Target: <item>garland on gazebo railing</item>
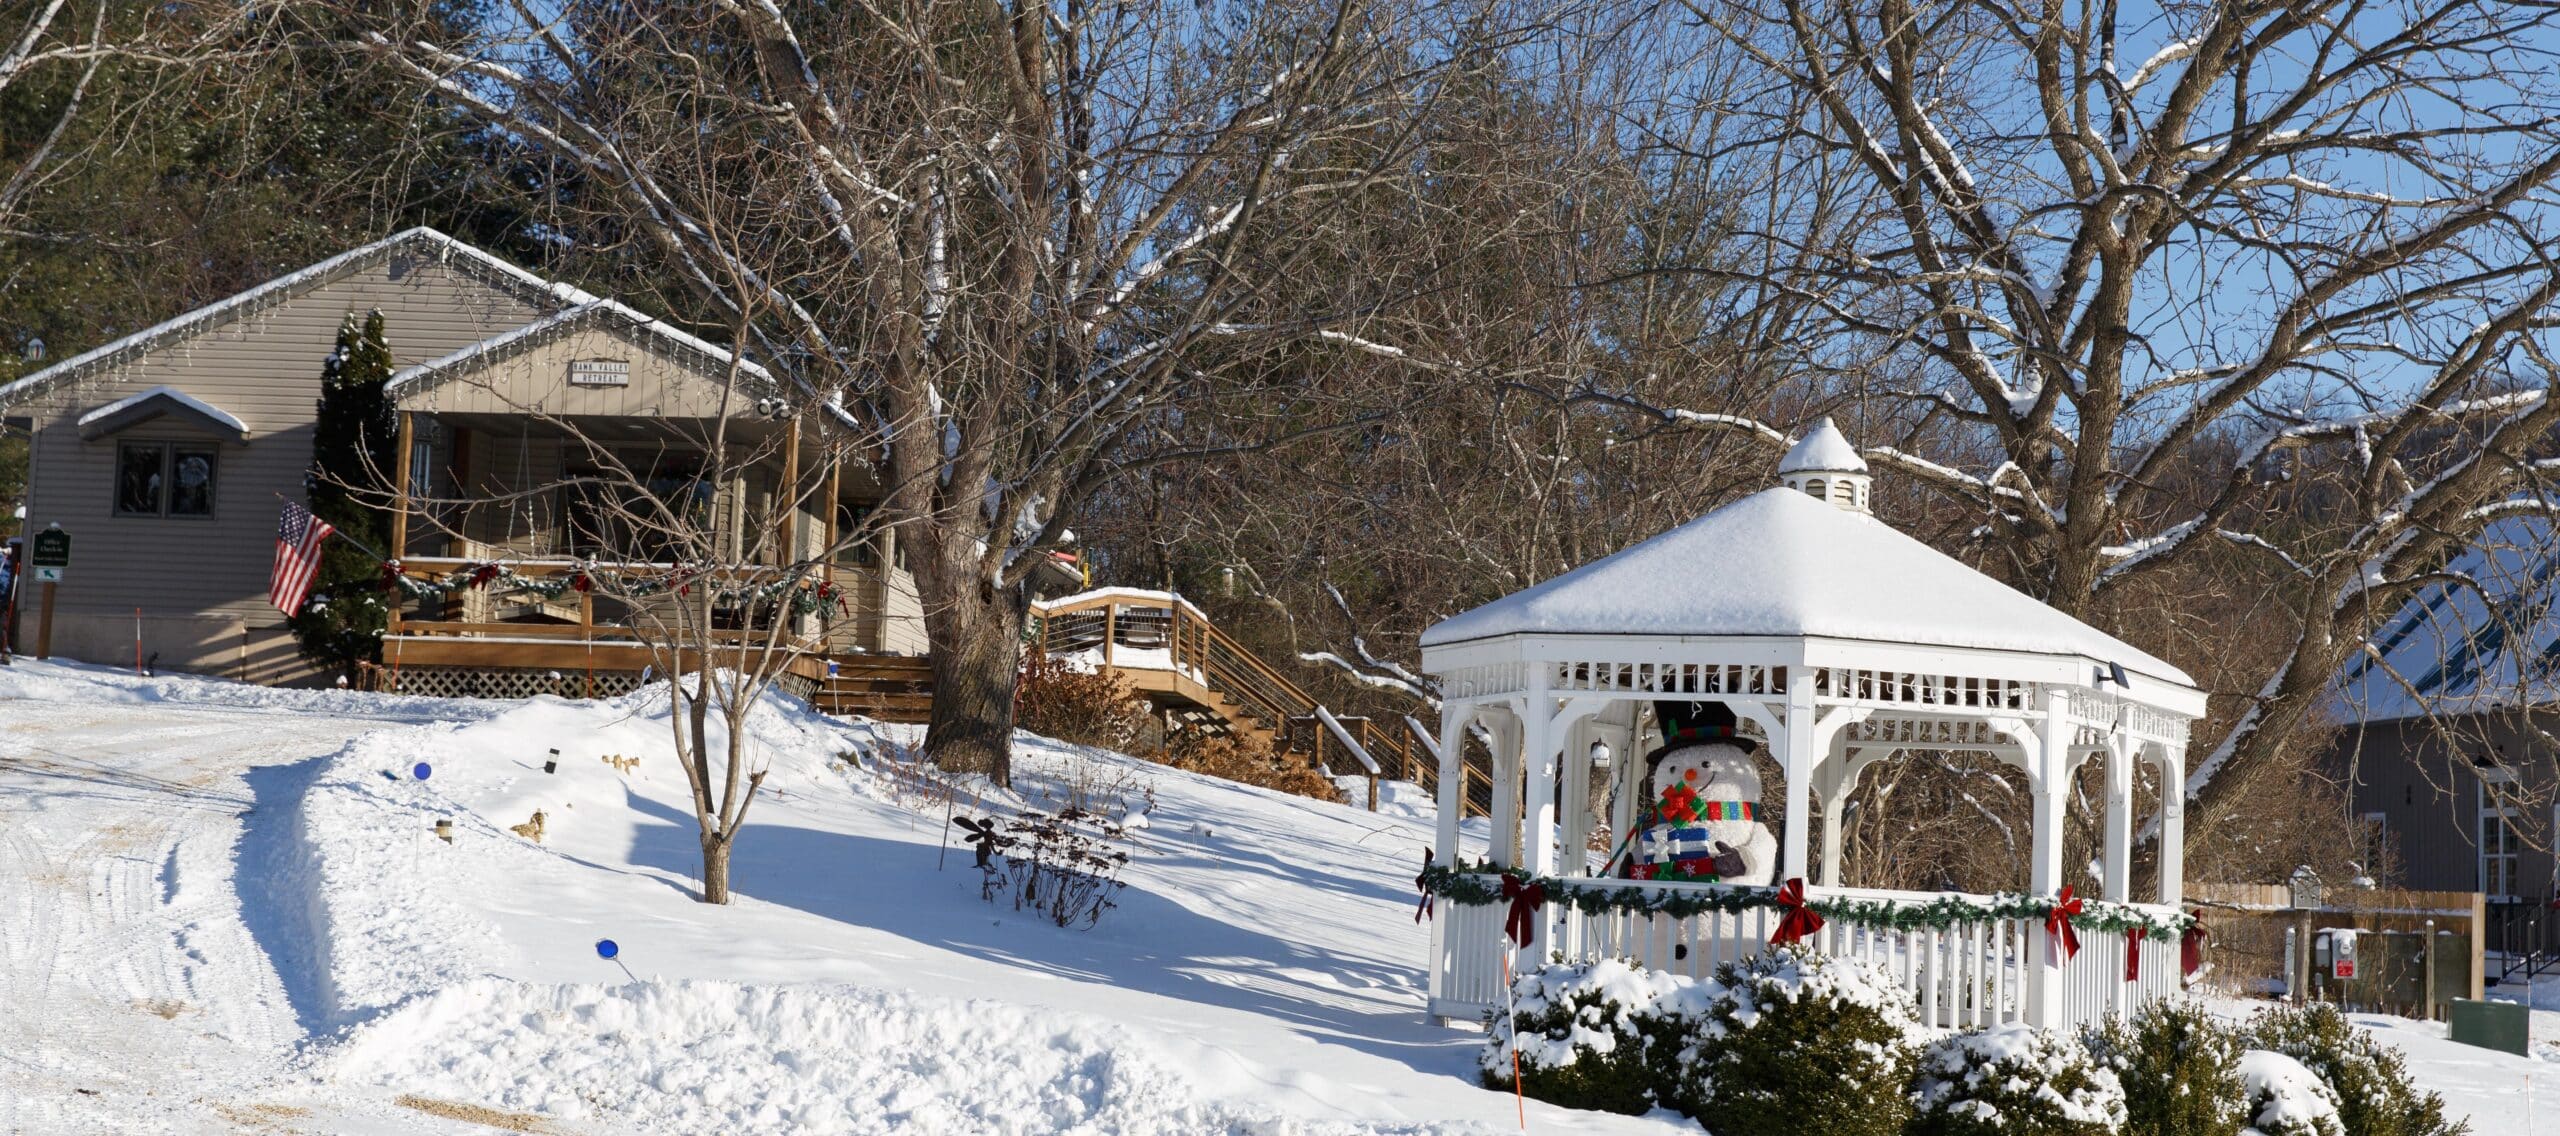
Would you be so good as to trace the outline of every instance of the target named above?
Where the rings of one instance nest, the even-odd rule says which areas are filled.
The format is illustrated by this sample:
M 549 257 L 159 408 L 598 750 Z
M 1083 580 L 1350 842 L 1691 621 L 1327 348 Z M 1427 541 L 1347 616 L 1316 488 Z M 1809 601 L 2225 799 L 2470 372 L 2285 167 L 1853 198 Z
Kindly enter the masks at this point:
M 1731 915 L 1757 909 L 1786 910 L 1779 887 L 1728 886 L 1680 890 L 1586 878 L 1532 877 L 1521 868 L 1500 869 L 1483 863 L 1457 868 L 1434 864 L 1424 869 L 1416 882 L 1427 895 L 1465 906 L 1486 906 L 1506 902 L 1502 879 L 1514 880 L 1514 893 L 1524 886 L 1543 888 L 1545 899 L 1588 914 L 1620 912 L 1687 918 L 1710 913 Z M 1822 917 L 1854 925 L 1898 931 L 1951 930 L 1961 926 L 2009 920 L 2045 921 L 2058 909 L 2058 898 L 2006 893 L 1980 897 L 1949 894 L 1920 904 L 1833 896 L 1812 898 L 1803 905 Z M 2191 914 L 2156 914 L 2128 904 L 2078 898 L 2078 909 L 2067 916 L 2070 925 L 2158 940 L 2179 940 L 2198 922 Z
M 383 564 L 385 579 L 411 599 L 438 601 L 459 590 L 493 588 L 501 592 L 524 592 L 549 600 L 573 592 L 592 592 L 601 581 L 614 596 L 634 599 L 687 588 L 691 582 L 707 574 L 707 569 L 680 565 L 651 575 L 616 573 L 609 576 L 582 565 L 562 574 L 528 577 L 497 561 L 470 562 L 436 579 L 418 579 L 405 574 L 398 560 Z M 722 589 L 715 598 L 723 605 L 771 603 L 788 593 L 791 615 L 802 616 L 834 609 L 841 615 L 847 608 L 842 589 L 830 580 L 796 573 L 750 589 Z

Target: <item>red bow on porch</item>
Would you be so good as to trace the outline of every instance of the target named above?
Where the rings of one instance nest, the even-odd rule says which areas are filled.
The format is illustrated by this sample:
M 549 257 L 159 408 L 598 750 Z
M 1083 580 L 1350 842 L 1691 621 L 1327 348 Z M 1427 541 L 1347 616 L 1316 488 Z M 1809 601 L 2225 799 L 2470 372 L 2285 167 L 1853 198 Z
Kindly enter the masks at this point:
M 2208 933 L 2201 921 L 2201 908 L 2190 912 L 2193 920 L 2181 936 L 2181 955 L 2182 975 L 2192 975 L 2202 966 L 2204 946 Z
M 1805 895 L 1805 886 L 1801 878 L 1790 878 L 1775 892 L 1775 902 L 1785 910 L 1770 940 L 1773 945 L 1786 945 L 1799 942 L 1808 936 L 1821 930 L 1825 923 L 1823 917 L 1808 907 Z
M 1543 886 L 1538 884 L 1523 884 L 1514 877 L 1504 876 L 1500 894 L 1509 904 L 1504 929 L 1506 936 L 1516 945 L 1524 948 L 1533 945 L 1538 917 L 1546 898 Z
M 2055 904 L 2049 911 L 2045 921 L 2045 927 L 2048 937 L 2048 962 L 2058 967 L 2070 960 L 2079 951 L 2079 940 L 2069 919 L 2084 912 L 2084 902 L 2074 896 L 2072 886 L 2064 885 Z
M 2141 966 L 2140 949 L 2148 934 L 2139 930 L 2129 930 L 2125 936 L 2126 957 L 2125 961 L 2124 982 L 2139 982 Z

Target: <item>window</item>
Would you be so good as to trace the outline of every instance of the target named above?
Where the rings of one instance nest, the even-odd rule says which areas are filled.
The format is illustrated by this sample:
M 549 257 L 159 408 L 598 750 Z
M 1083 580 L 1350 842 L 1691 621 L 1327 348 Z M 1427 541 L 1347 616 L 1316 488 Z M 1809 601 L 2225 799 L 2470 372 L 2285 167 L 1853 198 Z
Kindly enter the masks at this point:
M 214 514 L 218 461 L 216 452 L 209 448 L 179 444 L 127 443 L 119 446 L 113 511 L 120 516 L 210 517 Z

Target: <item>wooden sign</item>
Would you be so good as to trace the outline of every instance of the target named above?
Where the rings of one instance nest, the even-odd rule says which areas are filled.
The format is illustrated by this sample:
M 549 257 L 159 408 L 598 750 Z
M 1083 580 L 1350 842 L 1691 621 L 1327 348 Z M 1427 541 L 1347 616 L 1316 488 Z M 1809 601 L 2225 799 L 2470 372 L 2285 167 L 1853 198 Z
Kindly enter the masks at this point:
M 570 385 L 585 387 L 626 387 L 630 381 L 630 364 L 624 360 L 600 360 L 576 360 L 571 362 L 568 379 Z

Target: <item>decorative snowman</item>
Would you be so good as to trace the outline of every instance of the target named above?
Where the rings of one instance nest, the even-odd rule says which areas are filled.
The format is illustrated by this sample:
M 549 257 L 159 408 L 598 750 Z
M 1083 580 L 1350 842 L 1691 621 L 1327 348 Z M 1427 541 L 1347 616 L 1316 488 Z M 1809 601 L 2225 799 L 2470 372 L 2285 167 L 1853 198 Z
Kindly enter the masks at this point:
M 1735 716 L 1725 704 L 1709 702 L 1666 702 L 1655 705 L 1666 742 L 1648 758 L 1647 796 L 1625 851 L 1624 876 L 1636 879 L 1763 885 L 1773 882 L 1778 851 L 1776 839 L 1760 819 L 1760 778 L 1750 755 L 1756 744 L 1738 734 Z

